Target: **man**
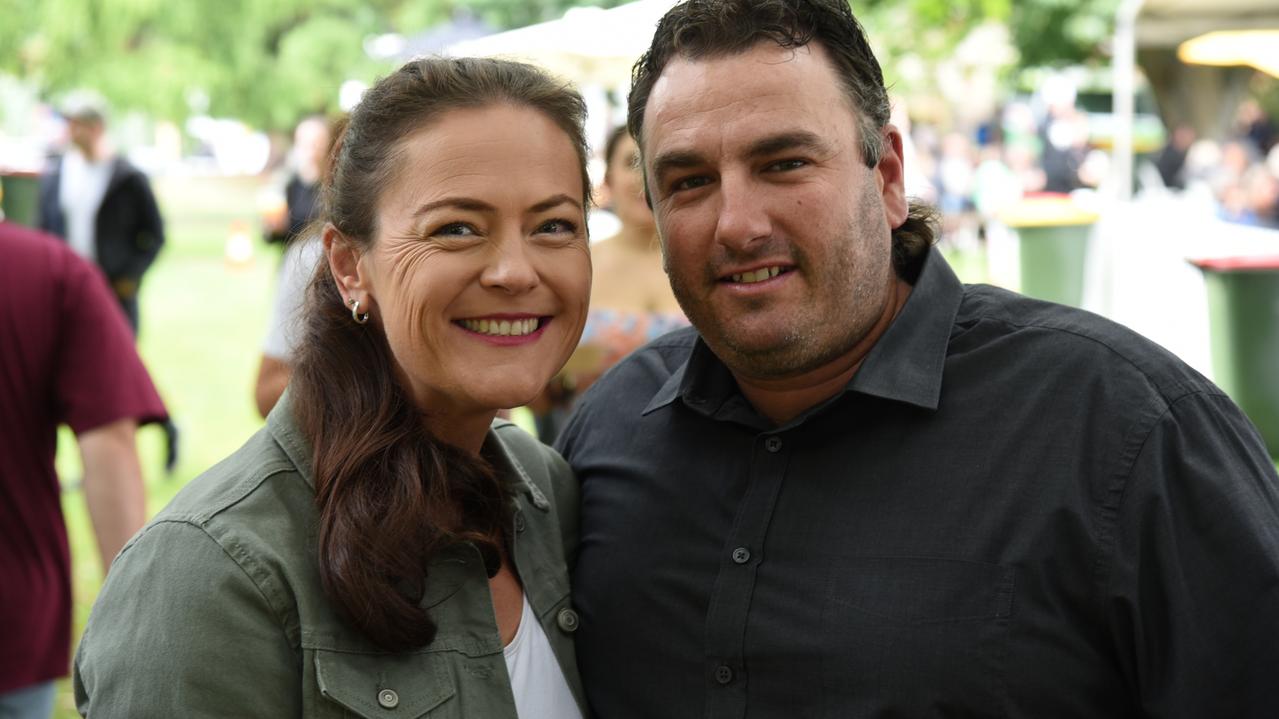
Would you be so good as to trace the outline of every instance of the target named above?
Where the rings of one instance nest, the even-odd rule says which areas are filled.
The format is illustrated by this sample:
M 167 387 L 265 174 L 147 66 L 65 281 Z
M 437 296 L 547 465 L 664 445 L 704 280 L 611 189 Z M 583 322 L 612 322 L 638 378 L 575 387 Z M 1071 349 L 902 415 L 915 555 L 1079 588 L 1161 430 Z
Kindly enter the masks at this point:
M 582 481 L 582 528 L 574 581 L 580 665 L 591 705 L 600 717 L 1270 716 L 1279 699 L 1279 480 L 1255 430 L 1218 389 L 1154 344 L 1093 315 L 986 287 L 962 285 L 932 245 L 926 211 L 909 205 L 902 190 L 901 137 L 889 123 L 881 70 L 843 0 L 690 0 L 670 10 L 636 69 L 629 110 L 673 288 L 695 328 L 658 339 L 617 366 L 585 395 L 559 444 Z
M 147 177 L 129 162 L 112 151 L 106 138 L 104 113 L 91 101 L 81 98 L 69 104 L 65 112 L 70 144 L 63 156 L 42 179 L 39 200 L 40 228 L 65 240 L 77 254 L 97 264 L 106 275 L 114 295 L 135 337 L 140 329 L 138 293 L 143 275 L 155 259 L 164 241 L 163 222 Z M 161 427 L 166 437 L 165 471 L 172 472 L 178 459 L 179 435 L 175 424 L 166 418 Z
M 144 492 L 135 441 L 138 424 L 165 419 L 165 410 L 137 354 L 127 326 L 98 270 L 55 239 L 7 222 L 0 222 L 0 348 L 0 511 L 0 717 L 49 717 L 56 678 L 68 674 L 71 631 L 70 559 L 54 462 L 57 425 L 65 423 L 75 432 L 83 464 L 83 488 L 104 568 L 145 520 Z
M 104 273 L 135 334 L 139 327 L 138 292 L 143 275 L 152 263 L 164 242 L 163 222 L 146 176 L 125 159 L 114 154 L 106 143 L 104 115 L 92 103 L 80 102 L 66 110 L 70 144 L 62 158 L 42 180 L 39 203 L 40 228 L 65 239 L 76 253 L 96 263 Z

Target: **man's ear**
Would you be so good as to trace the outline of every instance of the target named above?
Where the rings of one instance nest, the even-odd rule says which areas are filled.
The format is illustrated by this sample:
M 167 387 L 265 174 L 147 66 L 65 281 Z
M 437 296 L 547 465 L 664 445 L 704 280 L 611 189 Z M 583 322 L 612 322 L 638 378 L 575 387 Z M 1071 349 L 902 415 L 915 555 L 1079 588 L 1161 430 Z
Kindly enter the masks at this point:
M 339 293 L 350 307 L 351 299 L 360 302 L 360 312 L 366 312 L 370 309 L 372 302 L 370 294 L 372 287 L 366 268 L 362 260 L 363 254 L 359 246 L 349 240 L 331 223 L 326 223 L 322 232 L 322 239 L 327 260 Z
M 895 126 L 888 124 L 881 130 L 882 148 L 879 161 L 874 170 L 882 199 L 886 218 L 891 229 L 899 228 L 906 220 L 908 215 L 908 202 L 906 198 L 904 185 L 905 179 L 903 145 L 901 134 Z

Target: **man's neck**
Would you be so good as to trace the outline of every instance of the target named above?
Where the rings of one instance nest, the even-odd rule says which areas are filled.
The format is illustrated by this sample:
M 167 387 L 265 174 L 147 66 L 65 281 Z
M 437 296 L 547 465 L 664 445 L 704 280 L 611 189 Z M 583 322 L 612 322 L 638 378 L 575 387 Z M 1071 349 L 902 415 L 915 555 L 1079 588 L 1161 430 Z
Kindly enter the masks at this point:
M 101 144 L 94 144 L 86 146 L 79 144 L 74 144 L 72 147 L 77 151 L 87 164 L 98 164 L 107 159 L 107 154 Z
M 779 427 L 813 407 L 836 395 L 844 389 L 860 367 L 863 360 L 900 312 L 912 290 L 912 286 L 894 275 L 893 293 L 883 312 L 870 331 L 847 352 L 829 363 L 800 375 L 781 379 L 762 379 L 739 373 L 730 368 L 743 394 L 756 410 Z

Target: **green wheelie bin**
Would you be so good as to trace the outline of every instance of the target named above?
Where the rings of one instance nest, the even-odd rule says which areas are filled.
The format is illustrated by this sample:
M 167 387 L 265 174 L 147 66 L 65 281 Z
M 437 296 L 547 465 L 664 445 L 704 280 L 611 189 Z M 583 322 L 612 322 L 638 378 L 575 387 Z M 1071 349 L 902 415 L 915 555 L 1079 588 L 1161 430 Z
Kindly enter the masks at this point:
M 39 173 L 5 171 L 0 173 L 0 187 L 2 207 L 5 218 L 9 221 L 32 227 L 36 226 L 38 219 L 39 186 L 40 178 Z
M 1078 307 L 1082 305 L 1085 270 L 1091 229 L 1098 218 L 1096 213 L 1080 207 L 1067 195 L 1044 194 L 1028 196 L 1001 213 L 1001 220 L 1018 234 L 1020 261 L 1020 292 L 1028 296 Z
M 1198 259 L 1190 260 L 1203 271 L 1207 293 L 1214 378 L 1258 427 L 1271 455 L 1279 460 L 1279 254 L 1267 256 Z

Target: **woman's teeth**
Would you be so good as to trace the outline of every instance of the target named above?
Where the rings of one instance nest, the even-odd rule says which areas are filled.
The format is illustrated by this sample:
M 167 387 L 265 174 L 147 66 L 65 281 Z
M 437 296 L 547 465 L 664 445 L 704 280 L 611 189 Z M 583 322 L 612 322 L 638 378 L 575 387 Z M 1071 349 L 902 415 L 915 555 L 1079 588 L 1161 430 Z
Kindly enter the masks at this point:
M 541 323 L 540 317 L 520 320 L 493 320 L 483 319 L 475 320 L 469 319 L 461 320 L 462 326 L 471 331 L 482 334 L 498 336 L 520 336 L 530 334 L 538 329 Z
M 777 276 L 781 271 L 781 266 L 773 266 L 753 271 L 730 275 L 733 282 L 746 284 L 759 282 Z

